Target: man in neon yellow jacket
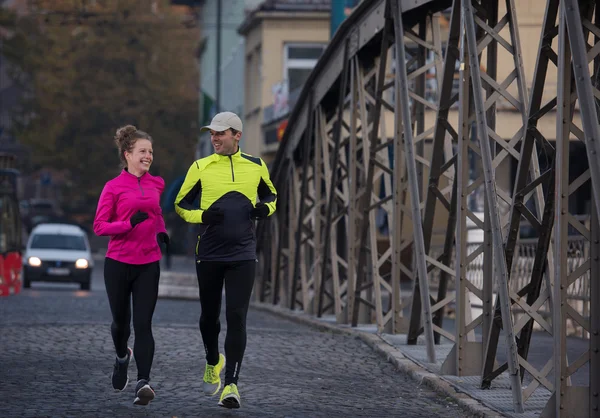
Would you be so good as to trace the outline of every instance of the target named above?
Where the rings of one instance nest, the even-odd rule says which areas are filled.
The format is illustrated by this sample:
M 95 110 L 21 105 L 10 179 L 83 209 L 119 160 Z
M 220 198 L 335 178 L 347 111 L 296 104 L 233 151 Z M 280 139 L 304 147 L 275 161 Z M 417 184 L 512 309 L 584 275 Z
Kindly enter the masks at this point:
M 240 398 L 237 383 L 246 344 L 246 317 L 254 281 L 256 262 L 256 240 L 254 220 L 265 219 L 275 212 L 277 196 L 266 165 L 262 159 L 242 153 L 239 146 L 243 126 L 239 117 L 232 112 L 223 112 L 216 115 L 208 126 L 202 127 L 203 131 L 210 131 L 214 154 L 196 161 L 191 165 L 175 202 L 175 210 L 185 221 L 199 225 L 198 238 L 195 250 L 201 309 L 199 325 L 206 353 L 206 364 L 203 387 L 207 395 L 215 395 L 221 388 L 220 374 L 226 362 L 224 387 L 218 405 L 229 408 L 240 408 Z M 225 342 L 225 356 L 219 353 L 218 340 L 220 329 L 220 315 L 223 284 L 225 288 L 227 331 Z M 199 197 L 199 207 L 193 204 Z

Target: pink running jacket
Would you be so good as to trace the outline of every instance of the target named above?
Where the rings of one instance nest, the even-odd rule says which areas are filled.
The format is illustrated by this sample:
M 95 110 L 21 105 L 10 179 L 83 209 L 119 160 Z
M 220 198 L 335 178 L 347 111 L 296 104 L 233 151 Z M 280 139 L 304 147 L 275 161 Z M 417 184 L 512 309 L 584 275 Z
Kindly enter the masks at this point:
M 164 179 L 145 173 L 139 178 L 124 169 L 120 175 L 106 183 L 100 197 L 93 225 L 94 232 L 100 236 L 110 236 L 106 257 L 125 263 L 137 265 L 151 263 L 161 259 L 161 251 L 157 241 L 157 233 L 166 232 L 165 225 L 160 204 L 160 198 L 165 186 Z M 130 217 L 139 210 L 148 213 L 149 218 L 131 228 Z

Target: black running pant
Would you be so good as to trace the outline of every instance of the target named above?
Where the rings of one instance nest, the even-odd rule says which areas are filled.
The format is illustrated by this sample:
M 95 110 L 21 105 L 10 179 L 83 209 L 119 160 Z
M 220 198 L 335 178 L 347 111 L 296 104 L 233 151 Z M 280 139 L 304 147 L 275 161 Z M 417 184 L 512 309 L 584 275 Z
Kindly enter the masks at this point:
M 158 261 L 149 264 L 137 265 L 123 263 L 106 257 L 104 268 L 105 285 L 113 320 L 111 327 L 111 332 L 117 356 L 123 359 L 127 354 L 127 346 L 130 335 L 131 309 L 131 299 L 133 299 L 133 325 L 135 334 L 134 355 L 138 371 L 138 380 L 143 379 L 149 380 L 155 347 L 152 331 L 152 319 L 157 300 L 160 271 L 160 265 Z
M 218 338 L 220 331 L 220 316 L 223 285 L 225 283 L 225 294 L 227 330 L 225 341 L 226 368 L 225 373 L 225 385 L 233 383 L 237 384 L 240 369 L 246 346 L 246 318 L 254 281 L 256 264 L 255 260 L 226 262 L 214 261 L 202 261 L 196 263 L 201 309 L 199 324 L 206 353 L 206 360 L 209 365 L 216 365 L 219 359 Z

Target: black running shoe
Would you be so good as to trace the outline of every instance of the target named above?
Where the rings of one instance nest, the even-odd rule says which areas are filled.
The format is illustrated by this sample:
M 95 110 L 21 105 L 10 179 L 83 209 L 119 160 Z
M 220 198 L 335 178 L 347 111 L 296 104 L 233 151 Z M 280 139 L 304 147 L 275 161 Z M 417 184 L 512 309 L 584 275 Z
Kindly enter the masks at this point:
M 125 389 L 129 381 L 127 372 L 130 361 L 133 353 L 130 347 L 127 350 L 127 359 L 122 362 L 117 359 L 116 358 L 112 375 L 112 384 L 113 388 L 117 391 L 121 391 Z
M 134 400 L 134 405 L 147 405 L 153 400 L 155 396 L 155 392 L 151 387 L 148 381 L 144 379 L 137 381 L 135 393 L 136 397 Z

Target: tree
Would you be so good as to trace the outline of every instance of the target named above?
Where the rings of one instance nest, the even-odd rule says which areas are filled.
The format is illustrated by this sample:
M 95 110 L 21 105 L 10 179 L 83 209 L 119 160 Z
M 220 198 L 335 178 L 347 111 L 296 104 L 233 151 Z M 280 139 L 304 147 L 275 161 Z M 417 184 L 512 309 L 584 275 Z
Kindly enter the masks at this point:
M 31 149 L 34 167 L 66 170 L 70 181 L 63 193 L 65 209 L 85 208 L 92 213 L 104 182 L 118 173 L 118 157 L 112 136 L 120 125 L 133 124 L 154 137 L 155 162 L 151 171 L 164 177 L 167 182 L 185 173 L 193 158 L 197 136 L 198 100 L 198 71 L 194 53 L 200 36 L 196 25 L 190 25 L 189 17 L 171 6 L 167 0 L 98 0 L 92 3 L 79 0 L 39 0 L 30 14 L 16 20 L 14 36 L 5 41 L 4 54 L 14 69 L 11 75 L 28 93 L 15 116 L 14 136 Z

